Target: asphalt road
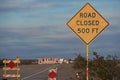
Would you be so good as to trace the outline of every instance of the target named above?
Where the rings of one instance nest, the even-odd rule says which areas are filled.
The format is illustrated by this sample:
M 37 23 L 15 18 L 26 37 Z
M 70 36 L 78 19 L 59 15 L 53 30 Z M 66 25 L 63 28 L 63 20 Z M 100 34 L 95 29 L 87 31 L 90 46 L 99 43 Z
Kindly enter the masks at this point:
M 24 65 L 20 66 L 20 70 L 21 69 L 19 72 L 21 76 L 19 79 L 24 80 L 48 80 L 48 72 L 50 69 L 57 68 L 58 69 L 57 74 L 57 78 L 56 76 L 57 80 L 76 80 L 71 78 L 75 78 L 74 72 L 75 73 L 74 69 L 72 68 L 72 64 L 44 64 L 40 65 L 36 64 L 37 65 Z M 0 68 L 0 80 L 2 80 L 2 75 L 3 73 L 2 68 Z M 7 78 L 7 80 L 16 80 L 16 78 Z

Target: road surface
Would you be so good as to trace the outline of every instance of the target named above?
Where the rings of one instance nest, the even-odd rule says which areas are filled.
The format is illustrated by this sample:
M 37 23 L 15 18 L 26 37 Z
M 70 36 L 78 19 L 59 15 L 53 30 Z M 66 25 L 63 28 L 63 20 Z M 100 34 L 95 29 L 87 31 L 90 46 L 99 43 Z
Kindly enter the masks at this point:
M 57 80 L 76 80 L 71 78 L 75 78 L 75 74 L 74 76 L 75 72 L 73 68 L 72 69 L 72 64 L 44 64 L 40 65 L 36 64 L 37 65 L 24 65 L 20 66 L 20 70 L 21 69 L 19 72 L 21 76 L 19 79 L 24 80 L 48 80 L 48 72 L 50 69 L 57 68 L 58 69 L 57 76 Z M 0 80 L 2 80 L 2 76 L 3 72 L 1 67 L 0 69 L 0 73 L 1 71 L 0 76 Z M 7 78 L 7 80 L 16 80 L 16 78 Z

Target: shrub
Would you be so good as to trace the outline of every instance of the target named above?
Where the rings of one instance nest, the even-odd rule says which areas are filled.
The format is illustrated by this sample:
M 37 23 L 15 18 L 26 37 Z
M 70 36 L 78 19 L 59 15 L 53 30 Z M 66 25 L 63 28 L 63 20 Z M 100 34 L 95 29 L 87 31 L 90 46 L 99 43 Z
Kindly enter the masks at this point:
M 84 69 L 85 69 L 86 65 L 86 62 L 84 57 L 82 57 L 79 53 L 79 56 L 78 54 L 76 58 L 75 58 L 73 67 L 76 69 L 81 69 L 79 68 Z

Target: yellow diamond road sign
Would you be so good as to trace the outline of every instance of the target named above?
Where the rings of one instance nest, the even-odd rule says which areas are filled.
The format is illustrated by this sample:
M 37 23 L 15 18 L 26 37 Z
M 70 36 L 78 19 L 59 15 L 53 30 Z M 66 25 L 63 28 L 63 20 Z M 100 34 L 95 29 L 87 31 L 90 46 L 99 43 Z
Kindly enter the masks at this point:
M 67 25 L 71 28 L 73 32 L 77 34 L 80 38 L 81 39 L 87 44 L 88 44 L 96 38 L 109 24 L 95 9 L 88 3 L 81 9 L 80 8 L 80 12 L 79 10 L 68 22 Z

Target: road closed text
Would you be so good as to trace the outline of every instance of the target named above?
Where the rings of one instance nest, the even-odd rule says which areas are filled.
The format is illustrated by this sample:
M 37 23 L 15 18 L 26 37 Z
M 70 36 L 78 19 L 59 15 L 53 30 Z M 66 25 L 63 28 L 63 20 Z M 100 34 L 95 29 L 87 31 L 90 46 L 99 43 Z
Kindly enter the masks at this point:
M 76 23 L 78 26 L 98 26 L 99 25 L 99 21 L 97 20 L 77 20 Z
M 98 31 L 98 27 L 96 26 L 99 26 L 99 20 L 96 19 L 96 13 L 94 12 L 90 13 L 79 13 L 79 18 L 80 19 L 76 20 L 76 24 L 78 27 L 78 33 L 97 33 Z M 84 28 L 84 26 L 88 26 L 90 28 Z M 90 31 L 90 29 L 91 29 L 91 30 Z
M 92 12 L 94 13 L 80 13 L 79 16 L 80 20 L 77 20 L 76 23 L 78 26 L 98 26 L 99 25 L 99 21 L 93 18 L 97 17 L 96 16 L 96 13 Z M 83 19 L 84 17 L 84 21 Z

